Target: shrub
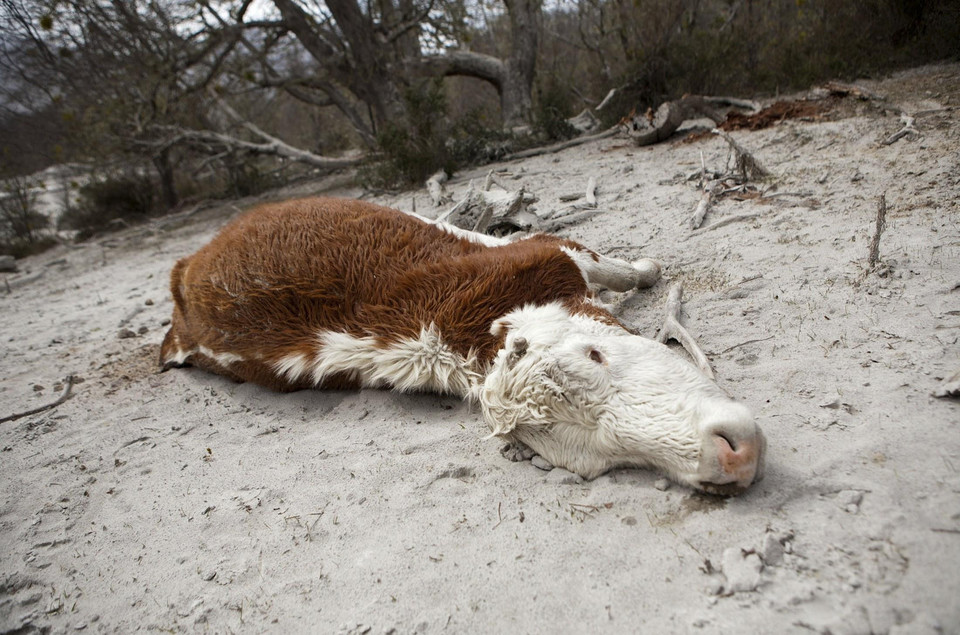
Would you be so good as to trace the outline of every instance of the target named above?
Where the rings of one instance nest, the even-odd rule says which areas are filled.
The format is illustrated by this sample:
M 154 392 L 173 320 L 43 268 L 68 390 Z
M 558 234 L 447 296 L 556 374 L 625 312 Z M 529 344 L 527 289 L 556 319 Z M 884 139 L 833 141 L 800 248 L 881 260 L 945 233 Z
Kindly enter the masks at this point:
M 120 228 L 131 222 L 140 222 L 157 213 L 158 209 L 156 187 L 150 178 L 131 173 L 99 179 L 95 179 L 80 188 L 78 204 L 72 209 L 66 211 L 60 218 L 61 228 L 78 230 L 78 238 L 84 239 L 95 234 Z
M 548 141 L 560 141 L 571 138 L 576 135 L 577 131 L 567 120 L 570 115 L 569 100 L 566 93 L 555 79 L 551 78 L 545 82 L 539 93 L 539 97 L 536 101 L 534 109 L 534 129 L 537 134 L 543 137 Z
M 32 190 L 39 185 L 24 177 L 14 177 L 7 180 L 0 193 L 0 251 L 18 258 L 42 251 L 55 244 L 55 240 L 42 232 L 49 226 L 49 218 L 35 210 L 36 196 Z

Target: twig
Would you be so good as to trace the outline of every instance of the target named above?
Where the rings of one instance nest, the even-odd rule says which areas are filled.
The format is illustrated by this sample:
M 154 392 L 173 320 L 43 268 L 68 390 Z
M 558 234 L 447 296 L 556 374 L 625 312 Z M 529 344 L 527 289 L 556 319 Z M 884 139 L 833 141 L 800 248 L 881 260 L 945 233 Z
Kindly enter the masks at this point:
M 905 137 L 912 141 L 919 137 L 920 133 L 914 126 L 915 122 L 915 118 L 905 114 L 901 114 L 900 118 L 903 123 L 903 127 L 898 131 L 880 143 L 883 145 L 890 145 Z
M 738 348 L 744 346 L 754 343 L 757 343 L 773 339 L 773 335 L 763 338 L 749 340 L 729 347 L 720 352 L 719 354 L 722 355 Z
M 744 148 L 737 143 L 731 136 L 724 131 L 717 128 L 713 128 L 712 133 L 718 135 L 726 141 L 730 147 L 731 152 L 734 156 L 734 169 L 741 175 L 744 180 L 748 180 L 758 177 L 768 176 L 769 172 L 759 163 L 755 157 Z
M 619 132 L 620 126 L 615 126 L 605 131 L 592 135 L 583 136 L 549 146 L 531 149 L 513 153 L 503 157 L 502 161 L 509 161 L 557 152 L 572 147 L 593 141 L 599 140 L 613 136 Z
M 670 288 L 665 311 L 667 315 L 664 323 L 656 340 L 664 344 L 670 339 L 678 341 L 693 359 L 702 372 L 710 379 L 714 379 L 714 375 L 709 362 L 705 354 L 687 330 L 680 324 L 679 320 L 682 298 L 682 285 L 676 284 Z
M 885 218 L 886 214 L 885 194 L 881 194 L 878 204 L 877 214 L 876 219 L 875 232 L 871 240 L 868 258 L 868 270 L 874 270 L 879 260 L 879 244 L 881 236 L 886 226 L 886 222 Z
M 692 235 L 696 235 L 708 232 L 725 226 L 737 222 L 754 220 L 760 217 L 760 213 L 751 213 L 747 214 L 742 214 L 725 218 L 714 223 L 706 227 L 696 230 Z
M 24 417 L 40 413 L 58 406 L 68 399 L 74 380 L 73 375 L 68 375 L 65 380 L 65 386 L 63 391 L 56 401 L 51 403 L 28 411 L 15 414 L 0 418 L 0 423 L 4 423 L 9 421 L 13 421 Z
M 701 225 L 705 216 L 709 211 L 711 206 L 713 194 L 718 182 L 710 180 L 704 185 L 702 194 L 691 220 L 691 229 L 696 231 Z

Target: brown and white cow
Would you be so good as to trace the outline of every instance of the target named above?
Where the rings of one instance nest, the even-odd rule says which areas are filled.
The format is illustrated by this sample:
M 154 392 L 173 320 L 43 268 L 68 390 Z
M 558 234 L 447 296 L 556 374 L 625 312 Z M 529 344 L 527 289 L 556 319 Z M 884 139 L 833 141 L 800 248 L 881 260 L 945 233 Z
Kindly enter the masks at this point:
M 262 206 L 232 221 L 206 247 L 176 263 L 170 278 L 175 305 L 171 326 L 163 342 L 160 362 L 165 368 L 190 364 L 241 381 L 255 382 L 274 389 L 388 387 L 401 391 L 429 391 L 453 394 L 479 402 L 492 434 L 515 443 L 514 457 L 534 453 L 589 480 L 617 466 L 651 466 L 692 487 L 716 493 L 736 493 L 761 476 L 765 441 L 749 410 L 729 398 L 699 370 L 661 344 L 631 333 L 596 301 L 588 282 L 618 291 L 655 284 L 660 267 L 649 260 L 634 264 L 601 256 L 572 241 L 544 234 L 514 241 L 466 231 L 365 202 L 316 198 Z

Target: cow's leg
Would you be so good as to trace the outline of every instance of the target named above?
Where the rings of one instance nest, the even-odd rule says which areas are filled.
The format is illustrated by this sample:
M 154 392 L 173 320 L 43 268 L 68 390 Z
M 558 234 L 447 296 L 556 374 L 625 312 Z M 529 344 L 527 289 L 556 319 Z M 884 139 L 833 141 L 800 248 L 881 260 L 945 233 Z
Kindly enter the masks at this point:
M 605 287 L 613 291 L 622 292 L 637 288 L 647 288 L 653 286 L 660 277 L 660 264 L 650 259 L 641 259 L 633 263 L 622 260 L 601 255 L 591 251 L 562 246 L 561 248 L 577 265 L 587 282 Z
M 671 338 L 679 342 L 692 358 L 703 373 L 711 379 L 715 378 L 707 357 L 691 334 L 679 323 L 682 295 L 682 285 L 674 284 L 669 291 L 666 309 L 667 316 L 656 340 L 664 344 Z

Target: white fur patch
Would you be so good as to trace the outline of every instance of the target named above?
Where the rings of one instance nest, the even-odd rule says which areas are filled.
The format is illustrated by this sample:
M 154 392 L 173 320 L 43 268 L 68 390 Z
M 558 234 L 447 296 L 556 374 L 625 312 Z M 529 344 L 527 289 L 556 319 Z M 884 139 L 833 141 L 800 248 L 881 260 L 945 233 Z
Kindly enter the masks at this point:
M 417 214 L 410 213 L 410 215 L 415 217 L 428 224 L 434 225 L 442 230 L 459 238 L 462 238 L 474 243 L 490 247 L 497 247 L 506 245 L 511 242 L 509 239 L 487 235 L 482 233 L 466 230 L 445 222 L 426 218 Z
M 293 353 L 275 361 L 272 365 L 276 373 L 292 382 L 296 381 L 304 375 L 308 373 L 310 368 L 310 361 L 306 354 L 300 353 Z
M 206 347 L 201 345 L 198 349 L 198 352 L 212 359 L 220 365 L 226 367 L 233 363 L 245 361 L 243 357 L 229 352 L 225 352 L 217 353 Z
M 346 333 L 324 332 L 319 335 L 320 344 L 315 361 L 304 372 L 309 372 L 313 382 L 319 385 L 325 378 L 338 373 L 345 373 L 354 377 L 365 387 L 381 387 L 390 386 L 399 391 L 433 391 L 465 396 L 471 392 L 471 387 L 482 379 L 476 369 L 477 361 L 473 354 L 465 358 L 450 349 L 442 340 L 436 327 L 432 325 L 422 329 L 418 338 L 400 340 L 385 347 L 374 337 L 355 337 Z

